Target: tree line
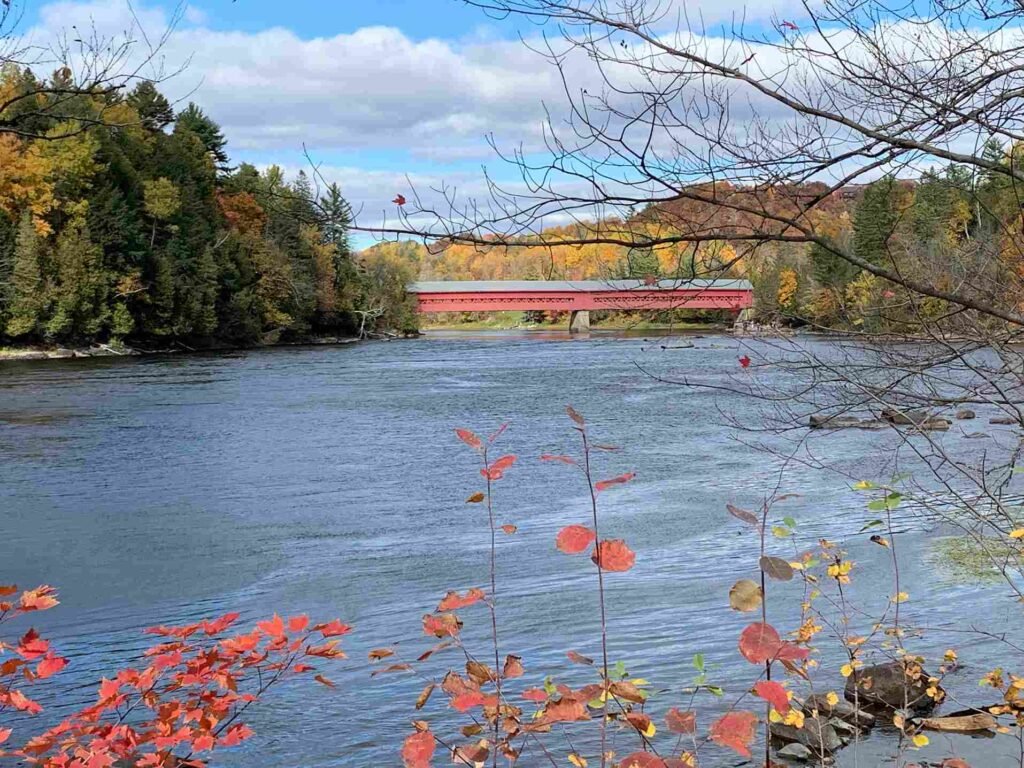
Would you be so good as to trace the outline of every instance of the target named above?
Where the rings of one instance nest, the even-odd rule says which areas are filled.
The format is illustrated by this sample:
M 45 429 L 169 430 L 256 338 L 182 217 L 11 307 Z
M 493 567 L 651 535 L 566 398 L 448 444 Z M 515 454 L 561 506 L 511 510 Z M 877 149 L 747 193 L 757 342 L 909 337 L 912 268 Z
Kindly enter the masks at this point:
M 71 73 L 61 69 L 42 84 L 31 71 L 8 64 L 0 72 L 0 121 L 19 129 L 0 133 L 0 341 L 11 344 L 69 344 L 118 342 L 163 348 L 176 345 L 247 344 L 415 327 L 402 287 L 410 275 L 393 264 L 368 263 L 354 254 L 349 242 L 351 210 L 336 183 L 321 190 L 303 171 L 290 181 L 277 165 L 261 170 L 248 163 L 232 166 L 222 128 L 193 103 L 178 112 L 152 82 L 140 81 L 131 89 L 58 96 Z M 59 110 L 39 101 L 61 99 Z

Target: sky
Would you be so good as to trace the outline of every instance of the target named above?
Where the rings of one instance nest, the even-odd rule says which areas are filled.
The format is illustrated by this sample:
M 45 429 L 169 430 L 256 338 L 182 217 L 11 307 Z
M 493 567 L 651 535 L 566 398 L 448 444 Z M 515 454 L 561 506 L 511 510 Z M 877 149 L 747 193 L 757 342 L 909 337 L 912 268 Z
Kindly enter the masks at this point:
M 520 36 L 536 41 L 540 30 L 526 22 L 494 19 L 458 0 L 196 0 L 186 7 L 161 53 L 165 73 L 185 68 L 159 87 L 180 107 L 193 100 L 223 126 L 232 160 L 264 166 L 277 163 L 293 174 L 315 161 L 326 179 L 338 182 L 365 225 L 382 223 L 395 194 L 447 185 L 465 199 L 484 192 L 484 170 L 499 181 L 512 181 L 519 174 L 496 156 L 488 137 L 506 152 L 520 147 L 528 153 L 542 151 L 545 107 L 558 106 L 561 85 L 555 69 L 523 45 Z M 26 2 L 27 15 L 22 24 L 32 40 L 43 42 L 64 30 L 95 28 L 109 35 L 132 26 L 132 9 L 149 35 L 158 36 L 174 13 L 175 0 L 109 0 L 60 0 L 56 2 Z M 711 25 L 728 22 L 747 0 L 662 0 Z M 798 4 L 798 0 L 752 0 L 745 13 L 755 24 Z

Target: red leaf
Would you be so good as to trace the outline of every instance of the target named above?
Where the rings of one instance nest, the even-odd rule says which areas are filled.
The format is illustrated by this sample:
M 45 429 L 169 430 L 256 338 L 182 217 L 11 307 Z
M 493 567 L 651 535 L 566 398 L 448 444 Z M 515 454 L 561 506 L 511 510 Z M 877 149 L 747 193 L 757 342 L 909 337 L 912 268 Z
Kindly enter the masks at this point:
M 398 206 L 404 206 L 407 201 L 403 194 L 399 194 L 391 201 Z
M 623 758 L 619 764 L 619 768 L 666 768 L 666 764 L 665 760 L 653 754 L 646 752 L 634 752 Z
M 777 632 L 771 625 L 760 623 L 753 623 L 744 629 L 739 639 L 739 649 L 742 655 L 753 664 L 762 664 L 768 661 L 781 660 L 789 661 L 807 659 L 809 651 L 782 640 Z
M 624 572 L 630 570 L 635 564 L 636 554 L 621 540 L 606 540 L 599 542 L 592 555 L 592 561 L 604 570 L 615 572 Z
M 275 613 L 272 619 L 263 621 L 257 623 L 257 627 L 263 632 L 273 638 L 279 638 L 284 636 L 285 632 L 285 627 L 283 619 Z
M 470 430 L 459 428 L 455 430 L 457 437 L 471 447 L 477 450 L 482 449 L 482 442 L 478 436 Z
M 207 621 L 203 623 L 203 630 L 209 636 L 214 636 L 228 629 L 239 617 L 240 613 L 230 613 L 212 621 Z
M 594 660 L 579 653 L 574 650 L 567 651 L 567 657 L 574 663 L 585 665 L 594 665 Z
M 748 511 L 727 503 L 726 506 L 727 510 L 730 514 L 738 519 L 755 527 L 755 528 L 760 529 L 761 525 L 757 517 Z
M 505 661 L 503 669 L 503 677 L 507 679 L 514 679 L 520 677 L 524 674 L 524 669 L 521 661 L 521 657 L 513 655 L 507 655 Z
M 9 728 L 0 728 L 0 744 L 4 743 L 9 738 L 13 731 Z
M 0 585 L 0 597 L 5 597 L 16 593 L 18 589 L 16 585 Z
M 683 712 L 676 708 L 671 708 L 666 715 L 666 724 L 670 732 L 681 734 L 691 734 L 695 732 L 696 726 L 696 713 L 691 710 Z
M 754 689 L 755 694 L 766 701 L 779 713 L 783 715 L 788 713 L 790 709 L 789 699 L 785 688 L 777 682 L 771 681 L 760 681 L 755 684 Z
M 493 444 L 507 429 L 510 425 L 510 422 L 505 422 L 493 433 L 488 437 L 488 443 Z
M 627 473 L 611 479 L 600 481 L 595 484 L 595 490 L 599 492 L 613 486 L 627 483 L 635 477 L 635 473 Z
M 317 625 L 314 629 L 321 632 L 324 638 L 339 636 L 351 632 L 351 627 L 336 619 L 327 624 Z
M 485 469 L 480 470 L 482 476 L 493 481 L 503 478 L 504 471 L 511 467 L 515 462 L 517 457 L 513 455 L 508 455 L 500 458 L 491 464 Z
M 542 717 L 538 722 L 546 724 L 561 722 L 573 722 L 591 719 L 584 702 L 576 699 L 562 698 L 556 701 L 550 702 L 544 708 Z
M 31 661 L 43 657 L 49 651 L 49 642 L 40 638 L 35 629 L 29 629 L 21 639 L 16 650 L 18 654 L 27 661 Z
M 501 526 L 503 532 L 509 535 L 516 533 L 518 529 L 516 525 L 510 524 L 506 524 Z
M 314 676 L 314 680 L 330 688 L 335 688 L 336 686 L 334 682 L 327 678 L 319 674 Z
M 219 746 L 228 747 L 236 746 L 253 735 L 253 731 L 247 726 L 243 724 L 238 724 L 233 726 L 227 731 L 227 735 L 219 740 Z
M 720 718 L 711 726 L 710 735 L 712 741 L 732 749 L 742 756 L 749 758 L 751 757 L 750 747 L 755 737 L 758 720 L 757 716 L 750 712 L 741 711 L 729 713 Z
M 443 613 L 439 615 L 427 614 L 423 617 L 423 627 L 425 635 L 432 635 L 441 638 L 448 636 L 454 637 L 457 636 L 462 625 L 458 618 L 454 614 L 448 613 Z
M 576 465 L 577 463 L 573 458 L 563 455 L 543 454 L 540 458 L 541 461 L 558 462 L 570 465 Z
M 738 359 L 740 364 L 742 368 L 747 369 L 751 364 L 751 357 L 744 355 Z
M 32 590 L 23 592 L 19 601 L 20 608 L 24 611 L 46 610 L 60 604 L 54 597 L 56 593 L 55 589 L 49 586 L 44 585 Z
M 562 552 L 568 554 L 578 554 L 587 549 L 596 538 L 594 531 L 587 527 L 580 525 L 571 525 L 562 529 L 558 534 L 556 538 L 556 547 Z
M 300 616 L 293 617 L 288 620 L 288 628 L 290 632 L 295 633 L 303 632 L 307 627 L 309 623 L 309 619 L 308 616 L 302 615 Z
M 466 693 L 458 694 L 451 699 L 450 704 L 456 711 L 463 713 L 477 706 L 482 706 L 485 702 L 485 696 L 479 691 L 472 691 Z
M 523 691 L 521 695 L 524 699 L 535 702 L 545 702 L 548 697 L 547 693 L 542 689 L 532 688 Z
M 401 757 L 405 768 L 429 768 L 435 749 L 435 742 L 433 734 L 428 730 L 412 734 L 405 739 L 401 753 Z
M 466 592 L 466 596 L 460 596 L 456 591 L 449 591 L 435 610 L 439 613 L 455 610 L 470 606 L 485 598 L 485 594 L 480 588 L 472 588 Z
M 8 692 L 7 697 L 8 703 L 16 709 L 27 712 L 31 714 L 38 714 L 44 710 L 38 703 L 30 699 L 18 690 Z
M 37 666 L 35 673 L 39 679 L 46 679 L 58 673 L 66 667 L 68 663 L 66 659 L 55 655 L 51 650 L 41 662 Z

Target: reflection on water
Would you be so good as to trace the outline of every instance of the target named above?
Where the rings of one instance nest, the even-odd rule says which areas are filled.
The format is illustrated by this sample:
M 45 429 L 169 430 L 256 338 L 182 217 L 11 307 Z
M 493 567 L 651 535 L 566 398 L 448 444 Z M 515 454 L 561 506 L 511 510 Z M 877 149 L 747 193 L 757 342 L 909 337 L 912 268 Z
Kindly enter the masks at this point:
M 58 584 L 64 604 L 38 621 L 72 658 L 51 702 L 57 709 L 91 701 L 88 685 L 145 646 L 140 628 L 239 610 L 250 620 L 276 611 L 342 618 L 356 626 L 337 691 L 295 684 L 280 690 L 252 718 L 260 736 L 244 749 L 218 757 L 215 765 L 272 767 L 392 765 L 422 681 L 412 677 L 369 678 L 366 650 L 396 641 L 418 652 L 425 647 L 419 620 L 446 591 L 484 583 L 487 537 L 480 511 L 462 502 L 479 484 L 473 457 L 451 432 L 456 425 L 484 431 L 511 420 L 502 446 L 522 459 L 498 486 L 498 514 L 520 531 L 502 540 L 498 566 L 503 583 L 500 614 L 504 650 L 523 655 L 530 685 L 551 672 L 575 684 L 589 681 L 565 659 L 569 648 L 594 656 L 598 646 L 592 574 L 584 560 L 558 556 L 552 541 L 561 525 L 587 520 L 587 498 L 571 473 L 535 460 L 541 453 L 575 449 L 563 407 L 568 401 L 587 416 L 602 441 L 624 446 L 624 453 L 601 456 L 602 474 L 637 471 L 637 481 L 608 494 L 603 526 L 609 536 L 626 537 L 639 554 L 634 571 L 609 578 L 611 656 L 664 688 L 662 708 L 679 703 L 696 651 L 718 666 L 711 676 L 731 694 L 741 693 L 754 674 L 736 654 L 736 638 L 746 619 L 728 610 L 728 586 L 756 570 L 756 544 L 723 509 L 726 500 L 753 506 L 777 480 L 777 462 L 722 426 L 725 417 L 754 419 L 749 402 L 657 383 L 635 364 L 711 383 L 736 372 L 736 344 L 728 337 L 689 338 L 695 349 L 676 349 L 650 332 L 570 338 L 565 332 L 528 333 L 434 333 L 418 341 L 153 359 L 16 363 L 0 366 L 0 504 L 5 511 L 2 582 Z M 934 532 L 910 523 L 900 543 L 909 618 L 939 629 L 913 645 L 923 653 L 958 646 L 966 668 L 946 685 L 967 703 L 980 703 L 976 680 L 995 651 L 977 639 L 964 643 L 965 617 L 993 632 L 1020 626 L 998 587 L 945 582 L 928 557 Z M 836 479 L 795 466 L 785 486 L 803 495 L 786 506 L 799 525 L 797 548 L 811 548 L 820 536 L 846 540 L 859 570 L 853 594 L 878 616 L 891 593 L 885 552 L 856 534 L 866 520 L 862 502 Z M 818 455 L 866 478 L 881 472 L 889 436 L 859 431 L 817 444 Z M 772 622 L 792 627 L 802 592 L 795 583 L 773 586 Z M 955 748 L 970 758 L 973 746 L 936 735 L 920 759 L 938 758 Z M 894 749 L 892 737 L 874 733 L 863 747 L 860 766 Z M 986 766 L 1017 765 L 1001 738 L 982 747 Z M 485 622 L 470 609 L 466 614 L 468 642 L 483 636 Z M 712 748 L 702 765 L 734 765 L 735 760 Z M 841 683 L 823 672 L 828 688 Z

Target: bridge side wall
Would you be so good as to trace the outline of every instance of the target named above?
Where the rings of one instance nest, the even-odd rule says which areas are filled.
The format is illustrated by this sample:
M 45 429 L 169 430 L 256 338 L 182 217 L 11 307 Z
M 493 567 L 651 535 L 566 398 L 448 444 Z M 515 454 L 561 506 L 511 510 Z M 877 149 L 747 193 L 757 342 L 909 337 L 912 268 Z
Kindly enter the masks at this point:
M 713 309 L 739 311 L 753 306 L 752 292 L 741 290 L 703 290 L 692 289 L 679 291 L 535 292 L 454 292 L 417 294 L 419 313 L 444 312 L 478 312 L 542 310 L 546 311 L 653 310 L 680 309 Z

